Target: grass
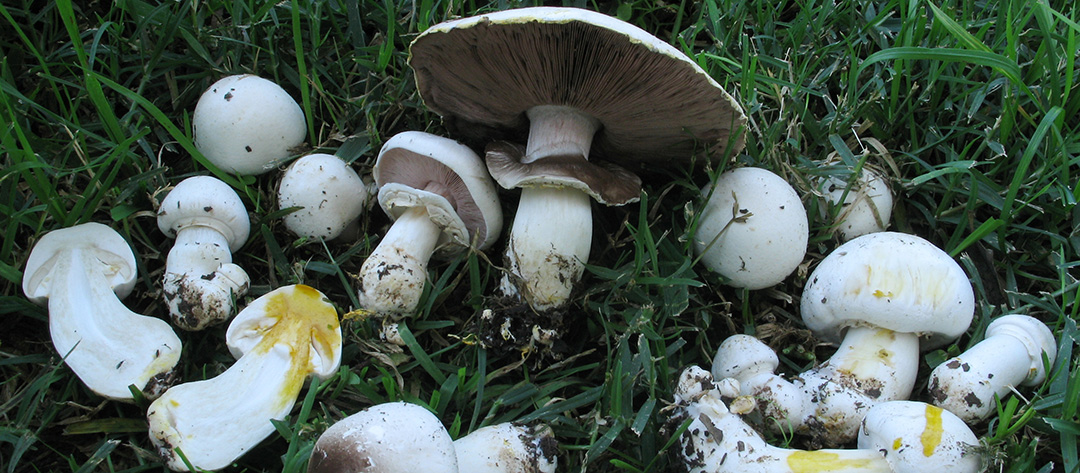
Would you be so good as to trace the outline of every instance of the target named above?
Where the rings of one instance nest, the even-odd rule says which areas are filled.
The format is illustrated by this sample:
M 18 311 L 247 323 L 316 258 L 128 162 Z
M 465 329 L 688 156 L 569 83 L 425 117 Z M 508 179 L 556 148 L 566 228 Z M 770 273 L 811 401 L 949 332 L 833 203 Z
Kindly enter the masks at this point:
M 563 357 L 485 349 L 473 342 L 467 327 L 487 305 L 498 277 L 500 248 L 434 265 L 421 313 L 407 325 L 405 349 L 383 344 L 372 321 L 346 316 L 343 368 L 329 380 L 311 385 L 275 435 L 237 462 L 237 471 L 302 471 L 313 441 L 330 423 L 373 403 L 402 399 L 430 406 L 457 437 L 483 425 L 510 420 L 539 420 L 552 424 L 560 444 L 560 471 L 669 471 L 673 466 L 671 431 L 662 430 L 675 376 L 686 364 L 708 364 L 719 342 L 732 333 L 758 333 L 779 350 L 789 373 L 809 367 L 832 351 L 801 329 L 797 302 L 808 271 L 838 243 L 809 184 L 813 177 L 870 165 L 887 170 L 898 197 L 891 229 L 926 237 L 956 257 L 971 277 L 979 304 L 971 331 L 950 347 L 926 355 L 916 396 L 922 396 L 929 367 L 979 341 L 990 318 L 1006 313 L 1027 313 L 1047 322 L 1060 341 L 1048 381 L 1005 400 L 996 416 L 975 427 L 997 471 L 1080 471 L 1080 358 L 1077 354 L 1080 286 L 1080 186 L 1080 92 L 1076 76 L 1080 10 L 1072 3 L 1041 0 L 824 2 L 746 1 L 569 3 L 620 16 L 684 50 L 736 97 L 750 116 L 746 151 L 716 169 L 664 169 L 646 177 L 641 204 L 596 210 L 592 261 L 565 317 L 571 329 L 557 348 Z M 141 314 L 164 314 L 159 285 L 169 241 L 157 229 L 153 211 L 165 188 L 189 175 L 211 173 L 227 181 L 244 197 L 253 217 L 252 237 L 234 259 L 253 275 L 253 297 L 285 284 L 304 282 L 326 293 L 344 314 L 357 307 L 352 278 L 389 222 L 375 209 L 362 220 L 366 236 L 355 242 L 305 242 L 284 231 L 274 197 L 275 175 L 233 177 L 213 168 L 192 146 L 191 113 L 202 90 L 222 75 L 246 72 L 276 80 L 298 100 L 307 115 L 310 149 L 336 153 L 367 175 L 383 141 L 405 129 L 443 133 L 438 117 L 424 109 L 406 62 L 408 44 L 422 29 L 451 17 L 518 6 L 516 2 L 311 1 L 41 2 L 14 0 L 0 4 L 0 339 L 0 471 L 162 471 L 146 435 L 145 405 L 107 402 L 87 391 L 62 362 L 49 341 L 46 310 L 28 302 L 20 291 L 21 272 L 33 242 L 47 231 L 89 221 L 106 222 L 127 237 L 138 257 L 141 281 L 124 303 Z M 746 292 L 722 286 L 720 278 L 696 264 L 688 236 L 702 203 L 697 188 L 722 169 L 739 165 L 766 166 L 797 187 L 812 218 L 809 254 L 800 270 L 772 290 Z M 181 335 L 186 347 L 180 368 L 185 381 L 211 377 L 231 364 L 220 328 Z M 506 192 L 508 217 L 517 196 Z M 831 155 L 841 164 L 821 165 Z

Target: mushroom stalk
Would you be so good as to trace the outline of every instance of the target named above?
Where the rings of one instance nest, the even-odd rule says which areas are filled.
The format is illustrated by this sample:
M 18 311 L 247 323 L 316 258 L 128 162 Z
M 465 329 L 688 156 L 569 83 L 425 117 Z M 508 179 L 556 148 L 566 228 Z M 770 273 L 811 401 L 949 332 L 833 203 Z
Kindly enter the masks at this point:
M 364 263 L 361 269 L 358 297 L 361 307 L 379 314 L 384 314 L 396 319 L 416 311 L 427 277 L 427 265 L 438 242 L 441 230 L 431 219 L 425 206 L 420 205 L 409 208 L 396 220 Z
M 753 396 L 761 410 L 761 417 L 777 420 L 776 427 L 804 432 L 814 428 L 813 435 L 826 439 L 826 445 L 839 444 L 855 436 L 866 410 L 878 403 L 891 400 L 907 399 L 916 380 L 919 351 L 919 340 L 917 335 L 876 328 L 855 326 L 848 328 L 838 349 L 828 361 L 801 374 L 791 382 L 772 373 L 777 366 L 775 360 L 769 363 L 749 361 L 741 356 L 751 351 L 746 347 L 732 349 L 722 345 L 714 361 L 713 372 L 717 377 L 731 376 L 739 382 L 743 394 Z M 767 349 L 762 342 L 750 337 L 750 343 L 761 345 L 755 352 Z
M 558 308 L 566 303 L 575 284 L 581 277 L 590 252 L 592 229 L 592 216 L 589 196 L 583 192 L 572 188 L 536 187 L 524 187 L 511 231 L 507 254 L 512 275 L 506 275 L 500 287 L 509 294 L 513 294 L 516 289 L 533 308 L 540 310 Z
M 195 225 L 184 227 L 177 231 L 175 244 L 168 254 L 163 284 L 163 290 L 172 315 L 178 326 L 190 330 L 200 329 L 210 324 L 227 320 L 234 308 L 233 299 L 246 293 L 250 282 L 249 275 L 238 265 L 233 263 L 229 243 L 226 237 L 216 229 L 208 226 Z
M 101 269 L 102 261 L 91 252 L 81 248 L 71 248 L 60 252 L 49 276 L 53 288 L 48 298 L 50 332 L 55 347 L 66 363 L 92 391 L 114 400 L 132 400 L 132 394 L 128 386 L 133 385 L 151 398 L 155 397 L 171 384 L 174 376 L 173 368 L 181 355 L 181 341 L 165 321 L 131 312 L 119 299 Z M 128 335 L 137 333 L 137 337 L 116 336 L 118 328 Z
M 600 125 L 595 118 L 571 107 L 550 105 L 532 107 L 526 113 L 530 121 L 530 130 L 527 142 L 525 156 L 522 160 L 523 163 L 531 163 L 550 156 L 570 155 L 581 156 L 588 159 L 593 138 Z

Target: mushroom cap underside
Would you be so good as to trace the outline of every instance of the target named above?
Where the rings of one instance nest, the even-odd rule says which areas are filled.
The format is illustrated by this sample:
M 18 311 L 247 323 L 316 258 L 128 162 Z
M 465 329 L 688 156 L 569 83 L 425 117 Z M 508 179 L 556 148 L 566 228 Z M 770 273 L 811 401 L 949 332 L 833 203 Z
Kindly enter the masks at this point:
M 38 304 L 44 304 L 49 296 L 52 266 L 57 261 L 56 256 L 61 252 L 81 248 L 93 252 L 98 261 L 102 262 L 102 269 L 115 293 L 121 299 L 127 296 L 134 287 L 137 268 L 134 254 L 127 242 L 119 233 L 104 224 L 91 222 L 49 232 L 37 241 L 27 260 L 22 285 L 23 292 L 30 300 Z

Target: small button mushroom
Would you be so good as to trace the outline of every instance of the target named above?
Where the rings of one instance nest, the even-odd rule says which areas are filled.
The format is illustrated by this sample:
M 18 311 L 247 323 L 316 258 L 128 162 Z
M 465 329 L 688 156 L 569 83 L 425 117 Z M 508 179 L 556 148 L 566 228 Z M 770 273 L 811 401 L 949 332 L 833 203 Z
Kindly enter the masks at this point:
M 825 446 L 837 446 L 853 440 L 865 411 L 875 403 L 909 398 L 916 379 L 920 349 L 936 348 L 962 335 L 969 325 L 974 313 L 974 293 L 965 273 L 953 259 L 929 242 L 919 237 L 891 232 L 880 232 L 859 237 L 840 246 L 822 260 L 810 275 L 801 300 L 802 320 L 814 333 L 828 341 L 839 342 L 838 349 L 829 360 L 789 381 L 769 373 L 748 371 L 739 378 L 743 394 L 757 397 L 761 419 L 770 419 L 766 426 L 810 435 Z M 721 359 L 713 361 L 721 369 L 737 365 L 737 361 Z
M 459 472 L 476 473 L 554 473 L 557 466 L 557 445 L 550 427 L 543 425 L 528 425 L 507 422 L 480 428 L 453 442 L 456 454 Z
M 232 263 L 232 253 L 240 249 L 249 237 L 250 225 L 246 208 L 238 195 L 224 182 L 210 176 L 197 176 L 182 180 L 166 197 L 158 208 L 157 221 L 160 231 L 176 240 L 167 257 L 163 286 L 163 294 L 175 326 L 187 330 L 199 330 L 225 321 L 233 314 L 233 301 L 247 292 L 251 279 L 239 265 Z
M 109 399 L 130 401 L 134 398 L 128 386 L 133 386 L 149 398 L 155 398 L 174 381 L 174 368 L 181 354 L 181 341 L 165 321 L 131 312 L 121 301 L 133 288 L 137 270 L 134 254 L 121 235 L 107 226 L 96 223 L 87 223 L 46 233 L 34 246 L 27 261 L 21 289 L 31 301 L 48 306 L 50 333 L 54 346 L 65 362 L 90 390 Z
M 864 168 L 857 178 L 849 183 L 837 176 L 831 176 L 821 180 L 818 189 L 824 196 L 831 207 L 838 207 L 834 223 L 842 241 L 846 241 L 869 233 L 885 231 L 890 222 L 893 205 L 893 195 L 886 179 L 876 171 Z M 822 216 L 826 215 L 829 209 L 822 206 Z
M 482 250 L 490 246 L 497 238 L 502 226 L 502 215 L 495 187 L 478 156 L 467 147 L 455 141 L 422 132 L 405 132 L 394 136 L 382 147 L 373 171 L 376 183 L 379 187 L 378 200 L 381 208 L 395 221 L 361 267 L 358 294 L 361 307 L 395 321 L 416 311 L 427 279 L 427 264 L 432 256 L 448 258 L 471 247 Z
M 376 473 L 402 473 L 422 471 L 426 473 L 455 473 L 459 471 L 452 439 L 438 418 L 424 407 L 404 402 L 391 402 L 372 406 L 335 423 L 324 432 L 316 442 L 308 464 L 308 473 L 340 473 L 353 472 Z
M 903 400 L 880 403 L 867 410 L 858 435 L 858 448 L 878 452 L 886 459 L 893 473 L 974 473 L 982 471 L 984 460 L 978 438 L 961 419 L 948 411 L 925 403 Z
M 701 193 L 710 197 L 700 216 L 694 238 L 695 251 L 707 267 L 725 277 L 729 285 L 740 288 L 761 289 L 778 284 L 798 267 L 805 255 L 809 234 L 807 215 L 797 192 L 781 177 L 765 169 L 745 167 L 726 172 L 717 177 L 716 182 L 704 188 Z
M 313 239 L 332 240 L 340 236 L 353 237 L 358 234 L 357 220 L 367 205 L 369 192 L 362 180 L 348 164 L 334 155 L 316 153 L 299 158 L 286 168 L 278 189 L 279 208 L 284 209 L 300 207 L 283 218 L 285 226 L 296 235 Z
M 932 371 L 929 380 L 929 392 L 933 403 L 955 414 L 968 423 L 978 422 L 990 416 L 995 410 L 995 397 L 1001 398 L 1017 386 L 1034 386 L 1044 382 L 1046 374 L 1043 356 L 1051 365 L 1056 359 L 1056 346 L 1055 337 L 1049 328 L 1039 320 L 1025 315 L 1011 314 L 997 318 L 987 327 L 984 339 L 963 353 L 940 364 Z
M 276 289 L 255 300 L 237 315 L 226 332 L 226 341 L 231 353 L 239 359 L 224 372 L 214 378 L 175 385 L 149 406 L 147 415 L 150 439 L 169 468 L 175 471 L 187 471 L 184 458 L 198 469 L 214 470 L 226 467 L 276 430 L 271 420 L 283 420 L 292 408 L 309 374 L 324 379 L 335 373 L 340 365 L 342 338 L 336 310 L 320 291 L 304 285 L 293 285 Z
M 678 49 L 634 26 L 602 14 L 581 9 L 538 7 L 503 11 L 445 22 L 427 29 L 411 43 L 409 64 L 415 72 L 417 88 L 427 107 L 442 116 L 454 134 L 471 144 L 487 145 L 487 168 L 503 188 L 523 188 L 507 247 L 509 274 L 500 286 L 508 294 L 518 296 L 536 310 L 558 309 L 568 303 L 575 283 L 580 280 L 589 257 L 592 226 L 590 197 L 605 205 L 622 205 L 638 200 L 641 180 L 629 168 L 690 162 L 698 158 L 717 160 L 743 149 L 742 131 L 746 119 L 739 106 L 708 74 Z M 524 149 L 500 140 L 525 144 Z
M 279 85 L 269 80 L 250 74 L 226 76 L 213 84 L 202 94 L 196 105 L 192 118 L 195 146 L 210 162 L 227 172 L 245 175 L 258 175 L 273 169 L 296 153 L 295 149 L 302 145 L 307 132 L 304 114 L 297 102 Z

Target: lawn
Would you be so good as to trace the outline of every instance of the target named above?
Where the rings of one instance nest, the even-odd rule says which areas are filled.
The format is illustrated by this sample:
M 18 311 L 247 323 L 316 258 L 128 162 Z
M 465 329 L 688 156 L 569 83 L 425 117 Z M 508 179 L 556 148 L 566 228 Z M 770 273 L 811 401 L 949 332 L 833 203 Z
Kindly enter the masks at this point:
M 357 307 L 356 274 L 391 222 L 376 205 L 363 215 L 359 240 L 322 242 L 299 238 L 284 229 L 275 196 L 280 171 L 253 177 L 229 175 L 212 167 L 193 145 L 192 112 L 204 88 L 227 74 L 250 73 L 274 80 L 299 102 L 307 120 L 306 152 L 332 152 L 368 177 L 382 143 L 399 132 L 416 129 L 446 136 L 448 130 L 420 98 L 407 60 L 409 44 L 419 33 L 443 20 L 531 4 L 510 2 L 242 0 L 92 2 L 4 0 L 0 13 L 0 471 L 164 471 L 147 436 L 146 401 L 112 403 L 88 390 L 63 362 L 50 341 L 47 310 L 28 301 L 20 287 L 31 245 L 47 232 L 85 222 L 101 222 L 119 231 L 135 251 L 140 277 L 124 304 L 137 313 L 168 318 L 160 284 L 171 241 L 156 227 L 156 207 L 170 187 L 189 175 L 215 174 L 241 194 L 251 215 L 251 237 L 233 257 L 253 278 L 247 302 L 282 285 L 304 283 L 326 294 L 342 316 L 344 347 L 340 371 L 303 389 L 293 411 L 272 436 L 236 462 L 236 471 L 303 471 L 315 440 L 331 423 L 375 403 L 401 399 L 430 407 L 456 438 L 485 425 L 508 421 L 545 421 L 560 443 L 560 471 L 670 471 L 676 468 L 675 444 L 667 415 L 677 374 L 688 365 L 708 366 L 720 342 L 736 332 L 757 335 L 779 351 L 785 373 L 798 373 L 828 358 L 835 349 L 803 328 L 798 302 L 810 270 L 840 242 L 812 180 L 866 166 L 884 170 L 897 197 L 890 230 L 922 236 L 952 255 L 968 274 L 976 294 L 975 320 L 965 336 L 945 348 L 924 354 L 914 398 L 926 400 L 929 369 L 981 340 L 987 324 L 1000 314 L 1023 313 L 1044 321 L 1058 338 L 1057 357 L 1045 382 L 1006 398 L 995 416 L 974 426 L 993 471 L 1079 472 L 1080 400 L 1080 282 L 1080 91 L 1077 70 L 1080 10 L 1074 2 L 1040 0 L 804 2 L 754 0 L 703 2 L 568 3 L 627 20 L 688 54 L 742 105 L 748 118 L 745 151 L 717 165 L 656 167 L 644 176 L 640 202 L 614 208 L 594 204 L 592 259 L 567 308 L 549 316 L 561 320 L 562 336 L 551 348 L 513 349 L 481 335 L 480 316 L 485 309 L 530 315 L 492 298 L 501 273 L 503 245 L 434 263 L 418 311 L 402 328 L 403 347 L 380 341 L 378 324 Z M 740 166 L 764 167 L 784 177 L 799 192 L 811 221 L 808 254 L 796 272 L 771 289 L 735 290 L 695 260 L 691 235 L 704 201 L 699 188 L 721 172 Z M 232 365 L 223 325 L 199 332 L 179 332 L 185 347 L 178 369 L 184 381 L 211 378 Z M 518 192 L 501 192 L 507 223 L 513 218 Z M 806 448 L 805 438 L 775 436 L 772 444 Z

